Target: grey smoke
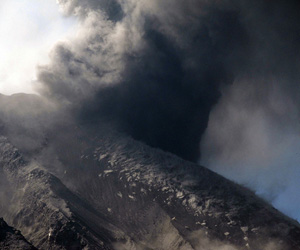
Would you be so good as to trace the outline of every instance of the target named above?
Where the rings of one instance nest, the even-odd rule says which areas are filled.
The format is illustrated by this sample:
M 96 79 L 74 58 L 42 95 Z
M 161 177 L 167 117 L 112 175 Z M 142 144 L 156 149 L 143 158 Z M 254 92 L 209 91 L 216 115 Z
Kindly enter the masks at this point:
M 60 5 L 65 15 L 75 15 L 80 23 L 77 37 L 68 42 L 57 44 L 51 54 L 51 64 L 39 68 L 40 94 L 70 109 L 80 123 L 99 122 L 104 119 L 111 121 L 114 125 L 134 138 L 176 154 L 188 160 L 196 161 L 200 156 L 200 141 L 205 131 L 205 137 L 201 145 L 202 163 L 223 174 L 255 190 L 278 207 L 294 217 L 299 218 L 288 204 L 294 203 L 293 208 L 297 207 L 296 201 L 299 197 L 296 192 L 299 188 L 296 181 L 299 171 L 298 151 L 299 117 L 300 10 L 298 1 L 262 1 L 238 0 L 217 1 L 174 0 L 158 1 L 134 0 L 96 1 L 60 0 Z
M 264 105 L 259 104 L 257 89 L 255 84 L 251 85 L 252 82 L 235 83 L 224 91 L 224 95 L 218 104 L 211 113 L 209 125 L 202 142 L 202 147 L 203 157 L 201 163 L 209 167 L 227 177 L 256 191 L 256 193 L 271 202 L 275 207 L 296 219 L 300 220 L 300 198 L 299 193 L 300 187 L 299 183 L 300 171 L 300 155 L 299 116 L 298 107 L 291 98 L 278 89 L 278 85 L 275 79 L 272 80 L 275 81 L 273 88 L 267 91 L 264 88 L 263 99 Z M 262 79 L 256 79 L 258 83 Z
M 211 113 L 208 127 L 201 145 L 203 157 L 201 163 L 231 179 L 252 189 L 259 195 L 272 203 L 275 207 L 296 219 L 300 220 L 299 172 L 300 174 L 299 147 L 299 51 L 299 3 L 290 1 L 285 3 L 281 1 L 276 1 L 272 4 L 265 2 L 265 9 L 258 9 L 249 13 L 247 19 L 252 21 L 252 25 L 248 26 L 251 37 L 251 48 L 252 52 L 246 60 L 250 63 L 246 71 L 236 77 L 233 84 L 222 89 L 222 97 Z
M 39 79 L 42 84 L 42 94 L 65 104 L 81 111 L 80 120 L 94 120 L 99 117 L 111 120 L 120 129 L 149 144 L 177 154 L 187 159 L 196 161 L 199 155 L 199 145 L 200 139 L 207 125 L 209 111 L 219 98 L 219 86 L 232 82 L 233 68 L 241 63 L 241 55 L 246 47 L 246 34 L 240 23 L 237 10 L 203 2 L 187 1 L 185 3 L 169 1 L 163 2 L 129 1 L 119 2 L 122 11 L 122 18 L 116 22 L 105 8 L 94 8 L 96 2 L 88 1 L 80 4 L 75 1 L 63 1 L 62 6 L 65 10 L 78 16 L 82 26 L 76 39 L 68 44 L 62 43 L 56 46 L 52 53 L 52 63 L 39 69 Z

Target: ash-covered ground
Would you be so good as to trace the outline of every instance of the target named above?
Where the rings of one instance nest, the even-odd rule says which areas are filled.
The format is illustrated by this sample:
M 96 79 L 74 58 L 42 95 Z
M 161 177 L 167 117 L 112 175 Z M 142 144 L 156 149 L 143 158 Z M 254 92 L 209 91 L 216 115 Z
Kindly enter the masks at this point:
M 38 249 L 196 249 L 231 249 L 280 249 L 285 250 L 300 249 L 300 228 L 298 223 L 285 216 L 247 189 L 234 183 L 203 167 L 184 160 L 174 155 L 148 146 L 114 130 L 107 122 L 82 124 L 73 123 L 56 112 L 45 112 L 42 100 L 35 96 L 18 95 L 10 97 L 2 97 L 0 101 L 5 102 L 7 108 L 1 110 L 2 124 L 0 141 L 1 179 L 1 196 L 0 214 L 6 222 L 21 231 L 28 242 Z M 37 110 L 36 106 L 41 107 L 39 112 L 30 113 L 30 110 Z M 18 239 L 12 238 L 16 243 L 10 249 L 16 249 Z M 17 233 L 18 238 L 23 238 Z M 3 244 L 8 244 L 6 239 Z

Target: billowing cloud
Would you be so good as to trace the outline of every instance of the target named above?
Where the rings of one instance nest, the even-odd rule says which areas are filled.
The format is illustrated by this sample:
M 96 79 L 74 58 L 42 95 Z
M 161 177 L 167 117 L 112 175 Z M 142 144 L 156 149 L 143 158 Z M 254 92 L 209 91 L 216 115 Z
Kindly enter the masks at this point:
M 298 148 L 299 118 L 300 15 L 298 2 L 277 0 L 273 1 L 243 0 L 212 1 L 178 0 L 154 1 L 138 0 L 93 1 L 61 0 L 59 3 L 64 15 L 73 15 L 79 20 L 80 26 L 76 37 L 68 42 L 58 43 L 51 53 L 51 62 L 47 65 L 39 68 L 40 93 L 48 97 L 72 108 L 81 122 L 109 120 L 121 130 L 151 145 L 174 153 L 186 159 L 196 161 L 200 155 L 199 143 L 203 134 L 208 126 L 202 146 L 202 158 L 201 162 L 231 178 L 254 189 L 278 205 L 284 200 L 277 190 L 296 190 L 297 186 L 284 185 L 283 180 L 290 180 L 292 173 L 297 173 L 299 168 L 296 153 Z
M 95 117 L 105 117 L 115 122 L 119 128 L 130 134 L 135 138 L 157 147 L 170 151 L 190 160 L 196 160 L 199 153 L 199 143 L 201 136 L 207 125 L 209 111 L 219 98 L 219 86 L 232 82 L 233 66 L 241 63 L 241 56 L 247 40 L 245 31 L 240 23 L 238 10 L 234 7 L 226 8 L 215 3 L 209 4 L 204 2 L 186 1 L 186 3 L 166 1 L 163 4 L 159 1 L 119 1 L 121 19 L 111 18 L 110 11 L 92 1 L 81 2 L 71 1 L 61 1 L 61 6 L 65 12 L 75 14 L 81 21 L 81 28 L 76 39 L 70 42 L 57 45 L 52 54 L 52 64 L 40 68 L 39 79 L 42 83 L 42 94 L 66 103 L 83 106 L 84 119 L 95 119 Z

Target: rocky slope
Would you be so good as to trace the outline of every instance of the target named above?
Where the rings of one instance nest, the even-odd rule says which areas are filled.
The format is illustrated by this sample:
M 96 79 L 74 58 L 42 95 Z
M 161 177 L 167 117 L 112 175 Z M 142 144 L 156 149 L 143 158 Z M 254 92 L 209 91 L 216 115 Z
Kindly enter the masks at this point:
M 0 218 L 0 249 L 7 250 L 13 249 L 26 250 L 33 250 L 37 249 L 35 248 L 21 235 L 20 231 L 16 230 L 13 228 L 7 225 L 7 223 L 2 219 L 4 218 Z
M 257 197 L 250 191 L 202 167 L 183 160 L 173 155 L 147 146 L 113 130 L 103 124 L 93 125 L 68 123 L 52 126 L 44 126 L 39 135 L 26 128 L 27 132 L 26 138 L 35 138 L 38 142 L 31 148 L 15 139 L 11 129 L 4 129 L 0 138 L 0 197 L 1 201 L 0 214 L 10 224 L 19 229 L 29 242 L 39 249 L 194 249 L 214 250 L 219 249 L 266 249 L 279 250 L 300 249 L 300 229 L 299 224 L 285 216 Z M 18 116 L 12 117 L 8 116 L 7 120 L 19 120 Z M 7 122 L 3 122 L 3 127 L 8 127 Z

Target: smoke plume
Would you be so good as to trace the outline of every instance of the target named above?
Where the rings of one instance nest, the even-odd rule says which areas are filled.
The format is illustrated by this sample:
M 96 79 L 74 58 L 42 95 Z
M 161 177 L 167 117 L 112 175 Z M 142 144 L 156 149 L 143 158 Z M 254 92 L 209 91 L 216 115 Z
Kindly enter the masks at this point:
M 101 117 L 110 120 L 121 130 L 151 145 L 174 153 L 190 160 L 196 161 L 199 155 L 199 145 L 200 139 L 207 126 L 209 112 L 220 96 L 219 89 L 221 85 L 231 83 L 234 75 L 234 68 L 242 63 L 242 55 L 246 49 L 247 35 L 239 19 L 237 6 L 227 7 L 216 3 L 208 4 L 203 1 L 175 1 L 150 1 L 122 1 L 105 4 L 101 1 L 60 1 L 64 13 L 77 15 L 80 20 L 81 26 L 76 39 L 68 43 L 57 44 L 51 55 L 53 63 L 39 69 L 39 79 L 42 84 L 41 93 L 66 105 L 70 105 L 81 111 L 80 118 L 84 121 Z
M 39 68 L 40 93 L 48 98 L 57 102 L 73 111 L 80 122 L 100 122 L 104 119 L 109 121 L 120 130 L 129 134 L 134 138 L 176 154 L 188 160 L 197 161 L 200 156 L 200 141 L 205 131 L 205 136 L 202 142 L 202 163 L 231 178 L 256 190 L 275 204 L 281 204 L 287 202 L 278 193 L 287 192 L 294 201 L 297 180 L 292 178 L 291 184 L 286 184 L 292 175 L 295 178 L 299 172 L 297 151 L 298 147 L 299 122 L 300 12 L 298 1 L 218 0 L 211 1 L 197 0 L 176 1 L 116 0 L 107 1 L 99 0 L 59 0 L 59 4 L 64 14 L 76 16 L 80 24 L 76 37 L 68 42 L 57 44 L 51 54 L 51 64 Z

